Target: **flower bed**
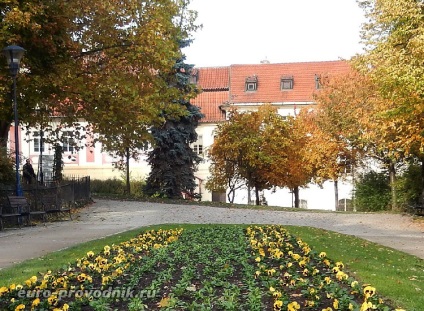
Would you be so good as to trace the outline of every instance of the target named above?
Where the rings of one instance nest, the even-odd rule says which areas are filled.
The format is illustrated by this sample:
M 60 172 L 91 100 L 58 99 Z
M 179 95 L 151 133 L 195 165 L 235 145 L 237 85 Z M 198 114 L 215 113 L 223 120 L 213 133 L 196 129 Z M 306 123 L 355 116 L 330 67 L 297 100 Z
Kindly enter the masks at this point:
M 217 226 L 183 231 L 183 229 L 147 231 L 135 238 L 118 245 L 105 246 L 102 252 L 97 254 L 90 252 L 62 271 L 50 272 L 32 277 L 23 284 L 0 287 L 0 310 L 154 310 L 317 310 L 321 311 L 342 310 L 353 310 L 357 311 L 376 310 L 385 311 L 398 310 L 384 303 L 370 284 L 360 284 L 345 272 L 343 263 L 331 261 L 324 252 L 316 252 L 300 239 L 293 236 L 282 226 L 251 226 L 246 229 L 240 226 Z

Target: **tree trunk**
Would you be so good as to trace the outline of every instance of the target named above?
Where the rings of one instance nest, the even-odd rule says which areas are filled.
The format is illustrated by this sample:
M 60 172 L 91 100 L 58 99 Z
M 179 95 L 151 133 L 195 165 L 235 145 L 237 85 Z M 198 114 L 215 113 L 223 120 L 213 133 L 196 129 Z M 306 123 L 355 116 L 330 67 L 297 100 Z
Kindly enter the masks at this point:
M 419 203 L 424 204 L 424 157 L 422 157 L 420 158 L 421 166 L 421 182 L 422 190 L 421 195 L 419 199 Z
M 338 184 L 338 180 L 336 179 L 334 179 L 334 186 L 335 202 L 335 209 L 337 212 L 338 208 L 339 199 Z M 346 210 L 346 205 L 345 207 L 345 212 Z
M 247 185 L 248 195 L 248 205 L 252 204 L 251 203 L 251 189 L 249 184 Z
M 259 190 L 257 186 L 255 186 L 255 190 L 256 204 L 257 206 L 260 205 Z
M 126 191 L 127 195 L 130 195 L 131 191 L 130 184 L 130 177 L 129 164 L 130 156 L 129 149 L 127 146 L 126 151 Z
M 230 189 L 227 195 L 227 196 L 229 203 L 234 203 L 235 193 L 235 189 L 231 187 L 230 188 Z
M 299 193 L 299 187 L 297 186 L 293 189 L 294 197 L 294 202 L 295 208 L 299 208 L 300 204 Z
M 393 211 L 397 210 L 397 201 L 396 184 L 395 186 L 396 178 L 395 164 L 392 160 L 389 165 L 389 174 L 391 193 L 391 206 Z

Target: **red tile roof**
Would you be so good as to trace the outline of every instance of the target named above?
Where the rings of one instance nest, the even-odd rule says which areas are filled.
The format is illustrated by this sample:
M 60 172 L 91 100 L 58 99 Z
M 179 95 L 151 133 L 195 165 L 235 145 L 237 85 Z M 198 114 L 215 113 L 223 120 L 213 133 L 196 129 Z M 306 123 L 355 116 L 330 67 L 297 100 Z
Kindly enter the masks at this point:
M 198 95 L 195 99 L 191 100 L 192 104 L 201 108 L 201 112 L 206 116 L 200 122 L 217 122 L 225 120 L 225 112 L 220 110 L 219 106 L 225 103 L 228 103 L 229 99 L 229 90 L 225 91 L 207 92 L 205 91 Z
M 322 62 L 283 63 L 277 64 L 232 65 L 227 67 L 203 68 L 196 68 L 198 76 L 198 86 L 204 91 L 191 101 L 192 103 L 200 107 L 205 117 L 201 122 L 217 122 L 225 120 L 225 117 L 219 108 L 219 106 L 225 103 L 269 103 L 292 102 L 308 102 L 313 101 L 313 94 L 317 91 L 315 87 L 315 75 L 322 76 L 328 75 L 332 76 L 345 73 L 349 70 L 349 64 L 344 61 L 328 61 Z M 293 76 L 293 89 L 289 90 L 281 90 L 280 83 L 282 77 Z M 245 91 L 246 78 L 257 76 L 257 91 Z
M 210 68 L 198 68 L 198 84 L 202 90 L 206 91 L 211 90 L 227 90 L 228 92 L 230 80 L 230 67 L 212 67 Z

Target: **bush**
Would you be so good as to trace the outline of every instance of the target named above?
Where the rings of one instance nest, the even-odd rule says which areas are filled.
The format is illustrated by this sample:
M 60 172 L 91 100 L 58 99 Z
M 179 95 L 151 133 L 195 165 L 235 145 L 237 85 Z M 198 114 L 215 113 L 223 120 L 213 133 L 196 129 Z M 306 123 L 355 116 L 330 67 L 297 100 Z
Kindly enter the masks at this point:
M 125 192 L 125 185 L 122 181 L 115 178 L 111 179 L 101 180 L 92 179 L 91 182 L 91 191 L 92 193 L 103 194 L 116 194 L 123 195 Z
M 8 153 L 6 149 L 7 148 L 0 148 L 0 184 L 5 185 L 13 184 L 15 183 L 15 179 L 14 162 L 13 160 Z
M 356 206 L 358 211 L 378 211 L 387 210 L 390 205 L 391 195 L 391 191 L 389 183 L 388 176 L 384 173 L 379 173 L 371 171 L 360 176 L 358 180 L 355 185 L 356 189 L 355 194 Z
M 421 166 L 413 164 L 412 163 L 398 179 L 396 183 L 396 188 L 398 192 L 398 202 L 399 206 L 406 208 L 410 205 L 412 205 L 419 202 L 420 197 L 422 193 L 423 189 Z
M 113 179 L 101 180 L 91 179 L 91 192 L 95 194 L 112 195 L 126 195 L 126 186 L 125 181 L 114 178 Z M 131 196 L 142 197 L 143 195 L 142 189 L 145 183 L 145 180 L 131 180 L 130 182 L 131 192 Z

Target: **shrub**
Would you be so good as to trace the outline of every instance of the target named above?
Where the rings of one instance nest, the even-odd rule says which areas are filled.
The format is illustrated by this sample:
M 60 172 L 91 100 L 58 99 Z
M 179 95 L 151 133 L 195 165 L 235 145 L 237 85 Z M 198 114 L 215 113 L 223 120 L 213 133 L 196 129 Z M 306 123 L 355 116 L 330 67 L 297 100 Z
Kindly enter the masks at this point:
M 92 179 L 91 182 L 91 189 L 92 193 L 103 194 L 117 194 L 121 195 L 125 193 L 125 185 L 122 181 L 115 178 L 111 179 L 101 180 Z
M 360 176 L 358 180 L 355 185 L 356 189 L 355 193 L 356 205 L 358 211 L 379 211 L 388 209 L 390 204 L 391 196 L 391 191 L 389 183 L 388 176 L 384 173 L 379 173 L 371 171 Z
M 413 164 L 408 166 L 408 167 L 398 179 L 396 183 L 396 188 L 398 192 L 398 204 L 406 209 L 408 205 L 411 205 L 419 202 L 420 197 L 422 194 L 423 188 L 421 166 Z
M 8 153 L 6 149 L 7 148 L 0 148 L 0 184 L 6 185 L 13 184 L 15 181 L 14 162 L 13 160 Z
M 101 180 L 91 179 L 91 192 L 97 194 L 118 195 L 122 195 L 126 194 L 126 185 L 124 181 L 119 179 L 113 178 L 114 179 Z M 145 184 L 145 180 L 133 180 L 133 178 L 130 182 L 131 192 L 131 196 L 142 197 L 143 195 L 142 189 Z

